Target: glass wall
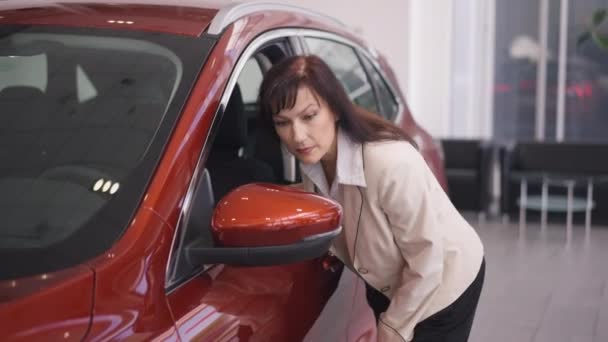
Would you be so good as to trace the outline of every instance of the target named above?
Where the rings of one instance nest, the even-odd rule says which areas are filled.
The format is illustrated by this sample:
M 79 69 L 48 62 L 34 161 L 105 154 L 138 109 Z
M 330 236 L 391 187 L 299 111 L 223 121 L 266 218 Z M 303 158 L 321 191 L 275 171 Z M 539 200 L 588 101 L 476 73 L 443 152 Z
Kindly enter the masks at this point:
M 537 76 L 541 53 L 541 46 L 539 34 L 539 26 L 540 10 L 539 1 L 519 0 L 498 0 L 496 4 L 496 36 L 494 98 L 494 136 L 499 140 L 509 141 L 514 140 L 530 140 L 535 138 L 537 98 Z M 551 19 L 547 26 L 550 27 L 547 39 L 547 56 L 554 56 L 557 49 L 557 36 L 558 24 L 556 15 L 550 15 Z M 551 112 L 551 108 L 546 108 L 545 115 L 550 124 L 546 126 L 548 131 L 546 136 L 554 136 L 555 132 L 550 129 L 555 126 L 554 120 L 555 116 Z M 558 69 L 554 69 L 547 74 L 554 73 Z M 553 1 L 556 5 L 559 1 Z
M 566 1 L 544 0 L 501 0 L 496 2 L 496 32 L 494 102 L 494 137 L 500 141 L 530 140 L 604 142 L 608 141 L 608 113 L 603 113 L 608 104 L 608 50 L 603 50 L 590 40 L 577 46 L 577 39 L 586 29 L 596 9 L 608 8 L 608 0 L 572 0 Z M 560 27 L 564 27 L 565 53 L 560 57 Z M 565 80 L 562 88 L 559 87 L 560 65 L 563 61 Z M 557 115 L 560 111 L 558 101 L 560 90 L 564 98 L 563 115 Z M 561 24 L 561 6 L 565 2 L 564 20 Z M 608 23 L 604 23 L 605 28 L 600 26 L 599 30 L 608 33 Z M 545 60 L 546 73 L 540 72 Z M 547 40 L 543 49 L 543 38 Z
M 608 0 L 570 0 L 569 4 L 568 27 L 568 34 L 566 94 L 566 106 L 564 138 L 569 141 L 608 142 L 608 49 L 603 49 L 590 40 L 577 46 L 577 38 L 588 28 L 595 11 L 599 9 L 608 9 Z M 608 22 L 604 22 L 598 28 L 602 34 L 608 34 Z

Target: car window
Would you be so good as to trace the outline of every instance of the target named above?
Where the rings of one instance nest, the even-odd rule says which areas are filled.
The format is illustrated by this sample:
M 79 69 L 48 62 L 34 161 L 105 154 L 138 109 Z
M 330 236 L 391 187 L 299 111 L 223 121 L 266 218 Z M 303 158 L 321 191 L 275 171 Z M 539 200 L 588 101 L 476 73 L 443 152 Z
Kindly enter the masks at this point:
M 367 70 L 373 82 L 380 107 L 380 114 L 390 121 L 394 120 L 398 110 L 398 105 L 392 93 L 389 89 L 387 83 L 368 58 L 364 55 L 360 53 L 361 59 Z
M 0 145 L 0 183 L 5 190 L 2 195 L 14 198 L 2 205 L 2 211 L 6 210 L 4 229 L 0 230 L 0 248 L 36 248 L 51 245 L 73 233 L 120 190 L 130 171 L 143 156 L 165 111 L 175 86 L 179 82 L 181 66 L 174 63 L 169 56 L 158 55 L 152 52 L 123 50 L 119 55 L 115 50 L 82 45 L 72 37 L 58 35 L 51 38 L 54 43 L 64 46 L 45 48 L 34 56 L 19 57 L 20 46 L 27 46 L 28 35 L 16 34 L 3 44 L 6 50 L 12 45 L 15 55 L 0 55 L 2 87 L 0 91 L 0 123 L 2 134 Z M 138 58 L 146 63 L 134 63 Z
M 162 124 L 178 116 L 179 109 L 168 110 L 175 99 L 177 108 L 181 107 L 193 78 L 189 73 L 201 65 L 192 58 L 181 54 L 193 45 L 193 39 L 137 32 L 102 32 L 77 28 L 69 29 L 20 27 L 10 30 L 5 26 L 7 34 L 0 36 L 0 211 L 3 223 L 0 227 L 0 256 L 25 260 L 12 270 L 0 273 L 0 277 L 25 275 L 51 271 L 77 263 L 107 249 L 126 227 L 142 196 L 157 156 L 161 153 L 162 146 L 169 136 L 169 130 L 161 130 Z M 114 217 L 111 224 L 98 217 Z M 36 263 L 37 255 L 44 255 L 44 259 Z M 195 60 L 206 57 L 202 51 Z
M 378 113 L 379 109 L 373 89 L 364 69 L 355 51 L 352 47 L 334 41 L 318 38 L 306 37 L 305 40 L 311 54 L 317 55 L 327 63 L 344 87 L 350 99 L 360 106 L 373 112 Z
M 257 102 L 258 92 L 263 79 L 263 73 L 258 63 L 255 58 L 250 58 L 246 63 L 237 81 L 242 94 L 243 102 L 246 104 L 252 104 Z
M 257 94 L 262 83 L 264 71 L 259 60 L 264 60 L 271 64 L 275 62 L 259 52 L 248 59 L 238 77 L 223 113 L 218 113 L 221 117 L 203 172 L 200 177 L 189 218 L 183 221 L 188 223 L 179 227 L 171 265 L 167 279 L 167 287 L 171 288 L 211 265 L 190 264 L 187 259 L 187 247 L 193 245 L 205 248 L 214 248 L 214 240 L 210 237 L 211 227 L 211 219 L 216 203 L 232 190 L 241 185 L 256 182 L 283 183 L 279 170 L 282 163 L 280 148 L 268 161 L 256 153 L 256 146 L 266 153 L 270 153 L 273 149 L 265 144 L 257 129 Z M 280 50 L 271 46 L 263 49 L 272 49 L 275 53 Z

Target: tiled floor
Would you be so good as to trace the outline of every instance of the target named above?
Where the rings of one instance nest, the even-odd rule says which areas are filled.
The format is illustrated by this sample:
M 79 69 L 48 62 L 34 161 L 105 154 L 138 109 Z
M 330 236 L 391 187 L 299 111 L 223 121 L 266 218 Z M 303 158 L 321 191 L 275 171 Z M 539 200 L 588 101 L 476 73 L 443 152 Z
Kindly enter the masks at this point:
M 543 233 L 538 223 L 531 223 L 521 232 L 518 223 L 482 222 L 472 220 L 485 245 L 487 269 L 485 284 L 469 342 L 608 342 L 608 227 L 593 226 L 588 237 L 583 226 L 574 226 L 572 238 L 568 244 L 565 226 L 550 224 Z

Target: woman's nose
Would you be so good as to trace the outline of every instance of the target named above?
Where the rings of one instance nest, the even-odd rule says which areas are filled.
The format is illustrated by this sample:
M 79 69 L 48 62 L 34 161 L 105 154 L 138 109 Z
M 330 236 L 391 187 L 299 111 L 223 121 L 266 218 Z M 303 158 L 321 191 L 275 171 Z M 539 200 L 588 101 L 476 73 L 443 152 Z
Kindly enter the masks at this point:
M 301 124 L 295 123 L 294 123 L 292 127 L 292 136 L 295 143 L 299 143 L 304 142 L 306 135 L 305 129 Z

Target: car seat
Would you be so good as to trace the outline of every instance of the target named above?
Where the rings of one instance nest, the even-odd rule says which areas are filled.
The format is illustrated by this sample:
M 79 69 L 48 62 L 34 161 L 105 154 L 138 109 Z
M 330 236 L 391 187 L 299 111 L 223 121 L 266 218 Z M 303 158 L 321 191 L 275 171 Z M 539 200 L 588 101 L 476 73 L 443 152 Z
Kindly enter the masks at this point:
M 230 191 L 238 186 L 253 182 L 276 182 L 276 177 L 272 167 L 268 164 L 257 159 L 247 158 L 242 154 L 248 142 L 247 119 L 244 114 L 244 104 L 239 86 L 236 84 L 224 112 L 217 135 L 213 144 L 206 166 L 209 171 L 216 201 L 220 199 Z

